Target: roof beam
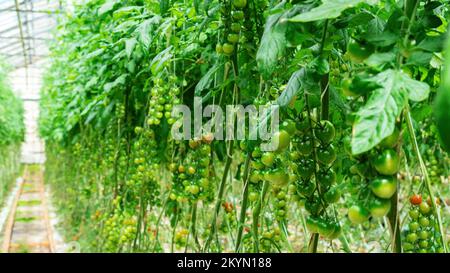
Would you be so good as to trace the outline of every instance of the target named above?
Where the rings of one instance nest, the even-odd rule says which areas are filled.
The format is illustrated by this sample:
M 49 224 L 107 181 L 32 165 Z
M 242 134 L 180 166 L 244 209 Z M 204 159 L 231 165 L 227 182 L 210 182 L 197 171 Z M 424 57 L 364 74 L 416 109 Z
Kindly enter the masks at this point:
M 48 41 L 52 39 L 48 38 L 38 37 L 33 37 L 29 36 L 27 37 L 23 37 L 24 40 L 35 40 Z M 0 39 L 6 39 L 4 40 L 13 39 L 21 39 L 21 37 L 15 36 L 0 36 Z
M 22 26 L 22 22 L 19 10 L 19 4 L 18 0 L 14 0 L 15 2 L 17 17 L 18 21 L 19 31 L 21 39 L 21 43 L 23 51 L 24 62 L 25 68 L 27 72 L 27 57 L 25 45 L 24 38 L 23 40 L 24 36 Z M 28 73 L 26 72 L 26 78 L 28 78 Z M 28 83 L 28 79 L 26 79 L 27 85 Z
M 12 54 L 8 53 L 2 54 L 3 56 L 10 57 L 23 56 L 23 53 L 21 52 L 19 53 L 14 53 Z M 40 54 L 42 55 L 35 54 L 37 55 L 34 55 L 31 57 L 44 58 L 49 56 L 47 55 Z
M 61 12 L 58 10 L 34 10 L 18 9 L 17 11 L 21 13 L 39 13 L 52 14 L 56 14 Z M 0 12 L 14 12 L 17 10 L 13 9 L 9 8 L 10 9 L 0 9 Z

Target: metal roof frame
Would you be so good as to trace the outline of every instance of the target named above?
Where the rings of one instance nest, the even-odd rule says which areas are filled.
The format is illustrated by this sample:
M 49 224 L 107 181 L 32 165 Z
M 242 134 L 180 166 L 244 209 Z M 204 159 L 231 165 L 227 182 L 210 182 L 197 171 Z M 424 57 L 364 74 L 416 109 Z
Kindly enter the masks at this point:
M 40 58 L 45 58 L 48 51 L 47 46 L 47 42 L 51 40 L 50 32 L 56 25 L 57 16 L 64 10 L 64 5 L 62 0 L 0 0 L 0 56 L 5 57 L 7 61 L 15 68 L 26 68 Z M 21 52 L 22 60 L 17 60 Z M 16 51 L 20 48 L 20 52 Z

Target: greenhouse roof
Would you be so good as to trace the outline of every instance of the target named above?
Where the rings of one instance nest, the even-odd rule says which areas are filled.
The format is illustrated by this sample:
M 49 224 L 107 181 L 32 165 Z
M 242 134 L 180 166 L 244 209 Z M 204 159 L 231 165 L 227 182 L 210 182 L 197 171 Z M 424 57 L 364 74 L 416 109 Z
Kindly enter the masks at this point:
M 55 27 L 57 15 L 61 13 L 65 5 L 66 1 L 58 0 L 0 0 L 0 55 L 6 58 L 7 62 L 11 64 L 14 68 L 20 68 L 29 66 L 48 55 L 48 50 L 47 43 L 51 36 L 51 30 Z

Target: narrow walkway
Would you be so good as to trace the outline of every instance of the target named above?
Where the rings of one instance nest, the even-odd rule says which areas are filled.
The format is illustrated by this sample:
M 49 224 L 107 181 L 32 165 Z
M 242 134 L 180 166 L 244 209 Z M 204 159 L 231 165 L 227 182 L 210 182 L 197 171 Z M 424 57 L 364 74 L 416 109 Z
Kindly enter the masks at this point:
M 6 252 L 15 253 L 19 252 L 42 253 L 50 253 L 55 252 L 55 247 L 52 229 L 49 217 L 49 209 L 44 188 L 42 167 L 39 165 L 25 165 L 24 176 L 13 202 L 3 234 L 3 239 L 2 252 Z

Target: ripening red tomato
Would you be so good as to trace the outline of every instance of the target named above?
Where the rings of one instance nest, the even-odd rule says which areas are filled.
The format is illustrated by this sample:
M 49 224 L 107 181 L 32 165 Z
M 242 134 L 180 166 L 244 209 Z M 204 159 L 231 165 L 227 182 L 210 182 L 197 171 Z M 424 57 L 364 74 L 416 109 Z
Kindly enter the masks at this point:
M 414 195 L 410 197 L 410 203 L 413 205 L 420 205 L 422 203 L 422 199 L 421 195 L 415 194 Z

